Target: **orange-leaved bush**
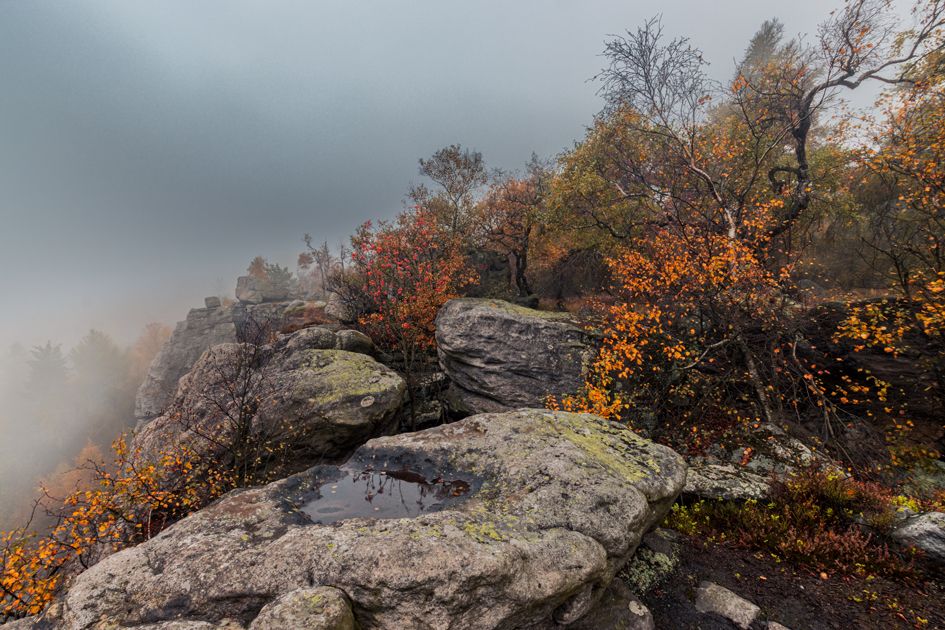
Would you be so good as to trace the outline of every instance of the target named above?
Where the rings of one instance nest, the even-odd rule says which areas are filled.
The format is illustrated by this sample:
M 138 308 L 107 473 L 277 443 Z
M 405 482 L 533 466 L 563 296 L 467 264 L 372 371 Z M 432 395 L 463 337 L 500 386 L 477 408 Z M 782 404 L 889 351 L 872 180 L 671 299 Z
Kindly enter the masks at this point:
M 435 347 L 435 318 L 441 306 L 448 300 L 458 296 L 461 287 L 475 281 L 475 275 L 469 270 L 458 241 L 439 239 L 435 216 L 416 206 L 412 211 L 401 213 L 393 223 L 382 223 L 375 229 L 370 222 L 363 225 L 352 239 L 352 258 L 364 281 L 363 289 L 372 299 L 376 310 L 360 319 L 378 345 L 400 356 L 410 397 L 412 419 L 416 417 L 415 394 L 414 389 L 417 368 L 427 352 Z
M 147 458 L 129 447 L 123 438 L 113 444 L 114 462 L 90 461 L 84 466 L 92 481 L 84 487 L 77 487 L 63 499 L 56 499 L 49 495 L 40 503 L 57 521 L 44 536 L 29 530 L 29 524 L 0 535 L 0 618 L 19 618 L 40 613 L 51 601 L 63 593 L 77 575 L 106 555 L 149 539 L 170 524 L 199 509 L 233 486 L 225 471 L 201 460 L 197 452 L 185 444 L 177 444 L 155 457 Z

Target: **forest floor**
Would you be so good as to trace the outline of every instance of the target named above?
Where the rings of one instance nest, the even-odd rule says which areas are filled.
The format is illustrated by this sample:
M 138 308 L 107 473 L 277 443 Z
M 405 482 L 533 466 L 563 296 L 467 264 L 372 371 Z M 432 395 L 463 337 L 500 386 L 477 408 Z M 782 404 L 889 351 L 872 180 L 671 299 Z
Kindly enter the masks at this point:
M 945 630 L 945 582 L 934 578 L 922 584 L 912 585 L 876 577 L 860 578 L 816 573 L 778 560 L 769 553 L 734 548 L 682 536 L 679 540 L 679 563 L 675 571 L 660 584 L 642 596 L 641 600 L 653 614 L 656 628 L 660 630 L 731 630 L 737 626 L 717 614 L 697 612 L 694 605 L 697 588 L 705 580 L 717 583 L 762 608 L 760 619 L 751 626 L 753 630 L 765 628 L 764 621 L 775 621 L 792 630 L 894 630 L 918 628 L 925 630 Z

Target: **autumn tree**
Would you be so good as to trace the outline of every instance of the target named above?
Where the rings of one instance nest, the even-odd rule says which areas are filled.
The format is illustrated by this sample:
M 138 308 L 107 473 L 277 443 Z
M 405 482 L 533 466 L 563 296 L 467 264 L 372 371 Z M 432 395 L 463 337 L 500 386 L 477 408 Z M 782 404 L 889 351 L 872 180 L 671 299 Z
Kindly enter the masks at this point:
M 406 380 L 411 403 L 411 417 L 416 421 L 416 384 L 417 374 L 429 351 L 435 348 L 435 317 L 440 307 L 448 300 L 458 296 L 458 289 L 476 279 L 467 267 L 463 254 L 455 241 L 442 242 L 437 237 L 437 214 L 422 208 L 400 213 L 394 222 L 383 222 L 375 227 L 369 222 L 363 225 L 352 239 L 352 260 L 359 270 L 359 277 L 363 279 L 362 291 L 372 300 L 376 310 L 362 317 L 361 323 L 368 327 L 373 340 L 381 347 L 398 355 Z
M 569 211 L 574 228 L 598 228 L 616 244 L 611 263 L 621 301 L 607 312 L 610 334 L 581 403 L 608 416 L 640 405 L 658 412 L 703 393 L 707 406 L 723 399 L 754 402 L 753 406 L 722 409 L 743 419 L 783 427 L 800 413 L 791 401 L 808 400 L 823 413 L 825 434 L 834 431 L 833 405 L 819 381 L 795 355 L 799 334 L 792 306 L 791 259 L 784 256 L 792 232 L 813 210 L 823 185 L 812 157 L 816 145 L 815 122 L 836 90 L 855 89 L 867 81 L 902 82 L 909 62 L 925 54 L 931 37 L 941 25 L 939 3 L 931 4 L 921 27 L 898 40 L 886 2 L 863 0 L 850 3 L 822 26 L 816 44 L 777 44 L 779 32 L 768 25 L 766 63 L 759 65 L 751 51 L 726 89 L 711 83 L 704 74 L 702 54 L 682 38 L 663 44 L 663 26 L 656 20 L 607 44 L 608 67 L 599 75 L 608 104 L 583 143 L 563 158 L 563 172 L 556 182 L 559 210 Z M 643 378 L 644 383 L 625 383 L 622 391 L 614 386 L 627 379 Z M 719 409 L 704 408 L 701 413 L 719 413 Z
M 261 256 L 256 256 L 251 262 L 247 269 L 248 276 L 253 278 L 264 279 L 266 276 L 266 267 L 268 263 L 266 259 Z
M 251 262 L 247 269 L 247 273 L 249 277 L 264 279 L 268 280 L 277 286 L 284 288 L 290 291 L 295 289 L 296 284 L 293 275 L 286 267 L 282 267 L 276 263 L 269 263 L 265 257 L 257 256 Z
M 144 379 L 151 363 L 164 343 L 171 335 L 173 331 L 169 326 L 156 322 L 150 322 L 144 326 L 142 330 L 131 349 L 132 371 L 134 377 L 140 384 Z
M 514 259 L 514 284 L 520 296 L 534 293 L 527 278 L 529 255 L 535 232 L 543 221 L 544 203 L 550 171 L 550 164 L 540 161 L 534 153 L 523 178 L 517 173 L 497 172 L 489 189 L 481 201 L 479 214 L 484 235 L 488 244 Z
M 309 234 L 305 234 L 303 239 L 308 250 L 299 255 L 298 262 L 298 267 L 303 270 L 307 270 L 314 265 L 314 271 L 319 274 L 320 284 L 323 293 L 327 290 L 328 284 L 328 278 L 331 274 L 336 264 L 341 263 L 341 271 L 344 272 L 343 265 L 341 261 L 345 254 L 345 248 L 342 247 L 339 259 L 333 256 L 326 239 L 322 244 L 317 246 L 313 245 L 313 239 Z
M 475 245 L 480 231 L 477 226 L 475 209 L 478 191 L 489 182 L 489 176 L 481 152 L 466 150 L 457 144 L 441 149 L 428 159 L 419 159 L 419 173 L 433 181 L 438 186 L 432 191 L 422 183 L 411 187 L 408 193 L 408 205 L 423 208 L 429 217 L 433 219 L 437 232 L 436 237 L 442 244 L 458 242 L 463 249 Z
M 935 280 L 945 269 L 945 213 L 942 208 L 945 197 L 945 171 L 941 165 L 945 155 L 945 87 L 943 80 L 941 53 L 928 56 L 910 67 L 901 84 L 886 93 L 879 102 L 880 116 L 870 119 L 868 142 L 857 155 L 862 179 L 859 200 L 865 209 L 860 251 L 878 273 L 908 299 L 917 288 Z
M 945 418 L 945 291 L 945 172 L 942 163 L 945 153 L 945 97 L 942 68 L 942 35 L 938 32 L 933 39 L 933 51 L 910 66 L 898 84 L 880 99 L 881 116 L 869 120 L 868 141 L 858 154 L 860 183 L 856 193 L 863 209 L 860 234 L 860 252 L 870 265 L 902 298 L 864 304 L 854 307 L 840 327 L 840 337 L 912 361 L 929 378 L 924 396 L 936 401 L 941 417 Z M 937 20 L 941 14 L 933 11 L 937 5 L 931 4 L 924 19 Z

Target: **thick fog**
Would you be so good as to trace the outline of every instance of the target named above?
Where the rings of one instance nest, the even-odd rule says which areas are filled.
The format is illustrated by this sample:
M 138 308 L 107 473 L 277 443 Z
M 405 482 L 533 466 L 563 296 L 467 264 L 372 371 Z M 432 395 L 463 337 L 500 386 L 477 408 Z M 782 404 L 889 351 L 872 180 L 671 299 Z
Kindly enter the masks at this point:
M 418 183 L 417 160 L 453 143 L 481 151 L 489 167 L 520 168 L 535 154 L 551 158 L 579 140 L 602 104 L 594 81 L 608 35 L 634 29 L 661 9 L 667 37 L 687 36 L 704 54 L 716 79 L 725 80 L 762 21 L 779 16 L 788 36 L 814 33 L 832 7 L 810 0 L 798 2 L 682 0 L 660 4 L 611 0 L 565 1 L 391 2 L 85 1 L 77 2 L 2 2 L 0 10 L 0 430 L 8 451 L 38 412 L 29 374 L 38 347 L 59 348 L 74 397 L 82 377 L 73 351 L 93 328 L 126 353 L 150 321 L 172 326 L 208 296 L 231 291 L 255 255 L 294 269 L 305 232 L 334 246 L 364 221 L 393 217 L 411 181 Z M 88 416 L 107 403 L 104 392 L 98 402 L 52 401 L 41 413 L 64 413 L 45 428 Z M 94 337 L 110 358 L 109 371 L 123 364 L 101 337 Z M 52 469 L 64 451 L 45 454 Z M 126 398 L 130 384 L 113 384 Z
M 418 180 L 416 160 L 454 142 L 481 151 L 490 166 L 519 167 L 535 152 L 548 158 L 571 146 L 601 106 L 593 81 L 607 35 L 636 27 L 656 11 L 655 4 L 619 2 L 230 2 L 81 2 L 0 4 L 0 263 L 0 346 L 76 342 L 94 326 L 129 344 L 147 321 L 176 322 L 222 282 L 230 288 L 256 254 L 294 269 L 304 232 L 335 244 L 364 220 L 390 217 L 397 211 L 410 180 Z M 761 22 L 778 14 L 789 33 L 812 33 L 825 14 L 822 3 L 740 2 L 687 1 L 662 5 L 667 35 L 691 37 L 723 80 Z

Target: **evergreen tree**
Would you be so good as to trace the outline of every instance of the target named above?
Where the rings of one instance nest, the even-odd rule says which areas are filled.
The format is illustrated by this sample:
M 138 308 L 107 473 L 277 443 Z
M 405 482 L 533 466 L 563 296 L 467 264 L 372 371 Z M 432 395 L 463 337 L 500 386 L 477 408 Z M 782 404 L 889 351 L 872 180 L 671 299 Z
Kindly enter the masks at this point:
M 66 387 L 69 375 L 66 360 L 61 351 L 61 344 L 52 347 L 50 340 L 45 346 L 35 346 L 30 353 L 32 358 L 27 361 L 30 368 L 30 372 L 27 383 L 27 394 L 43 396 L 53 394 L 61 395 Z

